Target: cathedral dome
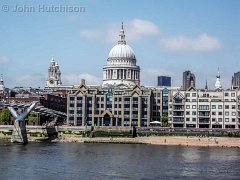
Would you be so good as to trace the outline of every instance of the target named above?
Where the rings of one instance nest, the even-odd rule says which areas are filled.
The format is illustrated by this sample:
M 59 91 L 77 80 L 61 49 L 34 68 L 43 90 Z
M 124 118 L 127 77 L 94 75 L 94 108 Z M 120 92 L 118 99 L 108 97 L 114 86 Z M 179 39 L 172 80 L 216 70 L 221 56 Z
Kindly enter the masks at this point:
M 135 59 L 135 55 L 134 52 L 130 46 L 125 44 L 118 44 L 114 46 L 110 51 L 108 58 L 124 58 Z
M 131 47 L 130 46 L 126 44 L 125 36 L 123 26 L 123 22 L 122 24 L 119 36 L 118 44 L 113 47 L 110 51 L 108 56 L 107 63 L 103 68 L 103 86 L 114 85 L 118 85 L 123 84 L 129 86 L 135 86 L 136 84 L 140 84 L 140 67 L 136 65 L 136 59 L 135 54 Z

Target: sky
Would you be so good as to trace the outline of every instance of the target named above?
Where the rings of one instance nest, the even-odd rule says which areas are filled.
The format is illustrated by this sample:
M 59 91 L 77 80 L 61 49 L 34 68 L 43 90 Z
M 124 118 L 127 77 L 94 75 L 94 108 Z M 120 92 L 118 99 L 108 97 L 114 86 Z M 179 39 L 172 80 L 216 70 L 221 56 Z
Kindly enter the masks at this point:
M 0 5 L 0 74 L 3 74 L 4 82 L 6 87 L 22 86 L 27 87 L 44 87 L 46 83 L 47 72 L 52 56 L 58 62 L 62 75 L 62 81 L 64 85 L 80 84 L 82 78 L 86 79 L 86 84 L 93 85 L 100 85 L 102 81 L 102 68 L 107 63 L 108 54 L 113 46 L 117 44 L 118 36 L 122 21 L 125 31 L 127 44 L 131 46 L 135 53 L 137 62 L 141 69 L 141 85 L 148 86 L 157 86 L 157 76 L 162 75 L 172 76 L 172 86 L 182 86 L 182 71 L 189 70 L 195 74 L 197 88 L 203 88 L 207 79 L 209 88 L 214 88 L 218 68 L 219 68 L 223 88 L 229 88 L 231 84 L 231 79 L 234 72 L 240 71 L 240 0 L 234 0 L 158 0 L 141 0 L 137 1 L 127 0 L 96 0 L 80 1 L 76 0 L 34 1 L 27 0 L 23 1 L 17 1 L 1 0 Z

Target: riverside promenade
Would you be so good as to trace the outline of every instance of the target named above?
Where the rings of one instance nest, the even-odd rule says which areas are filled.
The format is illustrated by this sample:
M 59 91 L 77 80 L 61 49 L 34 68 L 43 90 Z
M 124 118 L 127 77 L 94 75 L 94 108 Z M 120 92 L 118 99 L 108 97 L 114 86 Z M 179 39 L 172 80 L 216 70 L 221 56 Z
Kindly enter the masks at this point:
M 91 127 L 57 126 L 53 127 L 39 126 L 27 126 L 28 140 L 37 142 L 40 141 L 49 140 L 55 142 L 68 142 L 91 143 L 110 143 L 133 144 L 144 144 L 167 145 L 174 145 L 193 146 L 216 147 L 236 147 L 240 148 L 240 131 L 234 129 L 230 130 L 222 129 L 190 129 L 154 128 L 156 127 L 144 128 L 120 127 Z M 0 125 L 0 139 L 10 139 L 14 127 L 11 125 Z

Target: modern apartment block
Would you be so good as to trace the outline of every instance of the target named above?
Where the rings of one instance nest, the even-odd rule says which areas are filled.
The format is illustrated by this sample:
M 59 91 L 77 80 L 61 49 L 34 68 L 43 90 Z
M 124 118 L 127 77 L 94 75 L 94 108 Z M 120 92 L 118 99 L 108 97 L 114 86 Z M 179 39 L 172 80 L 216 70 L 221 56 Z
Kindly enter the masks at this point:
M 136 126 L 140 127 L 149 126 L 151 121 L 159 121 L 162 114 L 162 93 L 161 95 L 162 90 L 153 88 L 149 88 L 141 87 L 137 85 L 131 88 L 127 88 L 112 86 L 112 88 L 108 87 L 94 86 L 87 86 L 83 84 L 78 88 L 72 90 L 68 96 L 67 103 L 67 123 L 76 126 L 94 125 L 95 126 Z
M 169 123 L 174 127 L 178 127 L 191 128 L 189 127 L 198 128 L 231 128 L 236 129 L 240 128 L 239 117 L 240 111 L 240 107 L 238 98 L 239 92 L 232 90 L 210 91 L 199 91 L 194 88 L 190 88 L 188 91 L 172 90 L 169 95 Z

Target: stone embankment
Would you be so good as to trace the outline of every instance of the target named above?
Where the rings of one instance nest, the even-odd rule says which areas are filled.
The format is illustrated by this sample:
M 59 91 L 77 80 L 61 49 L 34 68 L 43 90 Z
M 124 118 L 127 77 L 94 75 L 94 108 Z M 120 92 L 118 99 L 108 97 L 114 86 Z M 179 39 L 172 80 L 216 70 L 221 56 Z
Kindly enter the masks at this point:
M 182 129 L 160 128 L 141 128 L 119 127 L 79 127 L 65 126 L 53 127 L 31 126 L 27 126 L 28 140 L 31 141 L 44 141 L 46 140 L 54 142 L 68 142 L 91 143 L 108 143 L 131 144 L 144 144 L 167 145 L 174 145 L 193 146 L 216 147 L 240 147 L 240 130 L 207 129 Z M 13 131 L 13 126 L 0 126 L 0 139 L 10 139 Z

